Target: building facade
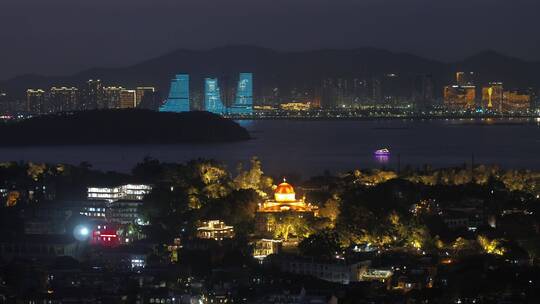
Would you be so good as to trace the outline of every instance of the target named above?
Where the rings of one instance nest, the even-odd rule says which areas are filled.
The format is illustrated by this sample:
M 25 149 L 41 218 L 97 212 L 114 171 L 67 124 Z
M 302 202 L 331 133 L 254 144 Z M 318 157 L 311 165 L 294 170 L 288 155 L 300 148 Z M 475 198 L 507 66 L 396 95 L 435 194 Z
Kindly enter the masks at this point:
M 281 250 L 282 246 L 282 242 L 281 240 L 269 239 L 263 239 L 265 238 L 258 240 L 254 243 L 253 252 L 253 257 L 259 260 L 263 260 L 268 256 L 272 254 L 278 254 Z
M 32 114 L 42 114 L 46 112 L 45 105 L 45 91 L 40 89 L 28 89 L 26 93 L 27 99 L 27 111 Z
M 229 239 L 234 237 L 234 226 L 228 226 L 223 222 L 219 220 L 211 220 L 202 223 L 202 225 L 197 228 L 197 237 L 203 239 L 211 239 L 215 240 L 220 241 L 224 239 Z
M 90 200 L 104 200 L 110 202 L 121 200 L 129 200 L 142 201 L 145 195 L 149 194 L 152 189 L 151 185 L 137 184 L 127 184 L 114 187 L 88 187 L 87 192 L 87 198 Z
M 159 106 L 159 101 L 157 98 L 156 90 L 155 87 L 152 87 L 149 86 L 145 87 L 137 87 L 136 90 L 136 107 L 138 108 L 142 108 L 152 110 L 158 110 Z
M 120 108 L 123 109 L 128 109 L 135 108 L 137 104 L 136 99 L 136 92 L 137 91 L 133 90 L 124 89 L 120 91 Z
M 121 200 L 110 203 L 106 211 L 105 217 L 108 222 L 120 224 L 129 224 L 136 223 L 140 216 L 140 210 L 143 204 L 143 201 L 133 200 Z
M 87 81 L 86 86 L 83 91 L 82 104 L 78 107 L 82 110 L 99 109 L 105 109 L 103 102 L 104 99 L 103 92 L 104 94 L 102 82 L 98 79 L 94 80 L 95 79 L 91 79 Z
M 51 87 L 49 94 L 48 107 L 47 112 L 49 113 L 71 111 L 76 110 L 78 105 L 79 97 L 79 92 L 77 88 L 73 87 Z
M 177 74 L 173 80 L 172 78 L 171 85 L 169 95 L 167 99 L 163 105 L 159 109 L 160 112 L 175 112 L 177 113 L 190 111 L 190 103 L 189 74 Z
M 234 103 L 229 110 L 230 114 L 250 115 L 253 111 L 253 73 L 240 73 L 236 93 L 236 97 Z
M 458 85 L 450 85 L 444 87 L 443 98 L 444 96 L 444 104 L 448 109 L 457 110 L 468 110 L 476 108 L 476 87 L 473 85 L 466 85 L 462 86 Z
M 530 109 L 531 105 L 531 94 L 522 93 L 517 91 L 507 91 L 503 93 L 503 102 L 502 111 L 526 111 Z
M 488 85 L 482 88 L 482 108 L 487 110 L 491 110 L 502 111 L 503 101 L 503 84 L 500 82 L 493 82 Z
M 261 234 L 266 234 L 275 230 L 275 226 L 277 222 L 282 221 L 284 217 L 289 216 L 311 218 L 318 215 L 318 207 L 306 202 L 305 198 L 297 199 L 294 188 L 285 180 L 274 189 L 274 195 L 273 199 L 267 199 L 266 201 L 259 205 L 256 216 L 256 221 L 257 229 Z
M 204 85 L 204 107 L 206 111 L 217 114 L 226 114 L 226 108 L 222 101 L 221 97 L 221 93 L 219 85 L 217 78 L 205 78 Z
M 120 93 L 125 89 L 121 87 L 109 86 L 110 87 L 105 87 L 103 90 L 103 99 L 101 103 L 100 104 L 100 108 L 109 109 L 115 109 L 120 108 Z

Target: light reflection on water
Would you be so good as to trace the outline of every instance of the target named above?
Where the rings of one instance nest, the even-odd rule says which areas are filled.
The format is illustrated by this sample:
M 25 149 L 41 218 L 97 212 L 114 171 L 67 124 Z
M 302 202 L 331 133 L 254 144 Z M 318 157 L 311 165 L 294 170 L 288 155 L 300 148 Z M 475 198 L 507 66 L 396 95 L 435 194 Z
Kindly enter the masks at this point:
M 236 120 L 237 123 L 241 126 L 245 128 L 249 128 L 248 129 L 252 127 L 253 126 L 255 122 L 252 120 Z
M 377 163 L 381 164 L 382 165 L 386 165 L 388 164 L 390 159 L 389 155 L 375 155 L 374 157 Z
M 427 120 L 421 121 L 399 120 L 371 121 L 292 121 L 286 120 L 240 121 L 252 134 L 255 139 L 243 142 L 208 144 L 101 146 L 17 147 L 0 149 L 0 161 L 30 161 L 55 163 L 62 162 L 76 164 L 88 160 L 96 169 L 130 171 L 133 166 L 147 156 L 153 157 L 166 162 L 182 162 L 197 158 L 210 158 L 223 161 L 233 172 L 239 162 L 247 162 L 252 156 L 259 156 L 267 173 L 278 175 L 296 173 L 304 177 L 322 173 L 326 170 L 342 172 L 358 168 L 397 168 L 398 157 L 383 159 L 375 158 L 372 152 L 383 147 L 391 147 L 391 154 L 399 156 L 401 166 L 423 167 L 426 163 L 435 167 L 448 166 L 459 166 L 469 162 L 473 153 L 476 163 L 499 164 L 505 167 L 540 169 L 540 127 L 536 120 L 514 120 L 487 121 L 475 120 Z

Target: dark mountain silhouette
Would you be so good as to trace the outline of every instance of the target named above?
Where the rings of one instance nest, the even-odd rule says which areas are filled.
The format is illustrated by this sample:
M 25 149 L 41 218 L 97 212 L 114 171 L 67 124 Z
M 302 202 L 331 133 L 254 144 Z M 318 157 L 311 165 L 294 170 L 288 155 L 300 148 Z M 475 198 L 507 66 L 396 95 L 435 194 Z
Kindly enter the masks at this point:
M 540 87 L 540 62 L 529 62 L 490 51 L 482 52 L 458 62 L 448 63 L 432 60 L 405 53 L 398 53 L 372 48 L 364 48 L 344 50 L 325 50 L 294 52 L 279 52 L 268 49 L 250 46 L 231 46 L 200 51 L 190 50 L 179 50 L 131 66 L 120 68 L 95 68 L 65 77 L 49 77 L 34 75 L 26 75 L 0 82 L 0 88 L 12 94 L 23 94 L 27 88 L 47 88 L 53 85 L 72 85 L 79 86 L 89 79 L 102 79 L 106 84 L 133 87 L 139 85 L 153 85 L 166 92 L 169 87 L 169 82 L 173 75 L 182 72 L 190 74 L 193 86 L 202 87 L 203 77 L 228 75 L 234 77 L 238 72 L 247 71 L 255 73 L 254 81 L 256 90 L 265 87 L 278 86 L 286 88 L 296 86 L 319 86 L 323 78 L 336 77 L 350 78 L 355 77 L 368 79 L 375 76 L 391 73 L 413 77 L 418 74 L 432 74 L 437 88 L 447 83 L 452 83 L 455 72 L 460 70 L 477 72 L 480 82 L 503 81 L 507 87 Z
M 167 144 L 190 142 L 209 142 L 246 140 L 250 138 L 248 131 L 235 122 L 217 115 L 205 112 L 168 113 L 145 110 L 94 110 L 89 111 L 70 113 L 62 113 L 35 117 L 17 122 L 0 124 L 0 135 L 3 139 L 0 146 L 41 145 L 76 145 L 99 144 Z
M 484 83 L 492 81 L 500 81 L 504 82 L 506 87 L 524 88 L 529 87 L 540 88 L 540 78 L 537 72 L 540 67 L 540 62 L 529 62 L 512 57 L 503 55 L 493 51 L 485 51 L 469 57 L 462 61 L 455 64 L 456 69 L 471 71 L 476 71 L 479 82 Z

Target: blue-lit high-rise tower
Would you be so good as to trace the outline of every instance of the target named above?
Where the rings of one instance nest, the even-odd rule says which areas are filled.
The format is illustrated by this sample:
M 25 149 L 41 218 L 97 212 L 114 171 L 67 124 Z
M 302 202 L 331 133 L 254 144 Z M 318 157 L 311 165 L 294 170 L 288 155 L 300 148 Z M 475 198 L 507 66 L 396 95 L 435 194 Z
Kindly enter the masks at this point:
M 165 102 L 159 109 L 160 112 L 186 112 L 190 111 L 189 92 L 189 74 L 177 74 L 173 80 L 172 78 L 170 90 L 168 98 Z
M 252 114 L 253 110 L 253 73 L 240 73 L 239 78 L 236 94 L 236 97 L 234 103 L 230 109 L 231 114 L 243 114 L 247 115 Z
M 217 78 L 205 78 L 205 86 L 204 105 L 206 111 L 221 115 L 226 113 L 226 108 L 222 102 L 221 97 L 220 90 Z

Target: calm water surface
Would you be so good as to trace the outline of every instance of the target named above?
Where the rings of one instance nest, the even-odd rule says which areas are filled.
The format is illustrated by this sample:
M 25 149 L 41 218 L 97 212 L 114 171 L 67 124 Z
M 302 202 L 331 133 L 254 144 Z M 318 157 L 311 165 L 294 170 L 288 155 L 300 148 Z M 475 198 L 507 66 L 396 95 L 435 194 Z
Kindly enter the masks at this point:
M 504 167 L 540 169 L 540 123 L 534 120 L 430 120 L 422 121 L 400 120 L 370 121 L 298 121 L 278 120 L 244 121 L 239 122 L 250 131 L 254 139 L 249 141 L 232 143 L 208 144 L 107 146 L 16 147 L 0 149 L 0 161 L 25 161 L 78 164 L 83 161 L 90 162 L 96 169 L 128 171 L 147 155 L 165 162 L 182 162 L 199 157 L 216 159 L 224 162 L 233 170 L 239 162 L 246 162 L 253 156 L 257 156 L 262 160 L 266 172 L 277 175 L 296 173 L 305 176 L 322 173 L 325 169 L 336 172 L 359 168 L 388 166 L 396 169 L 399 157 L 401 166 L 410 165 L 415 167 L 430 164 L 436 167 L 460 165 L 470 161 L 473 153 L 476 163 L 499 164 Z M 385 147 L 392 151 L 389 159 L 375 159 L 372 151 Z

